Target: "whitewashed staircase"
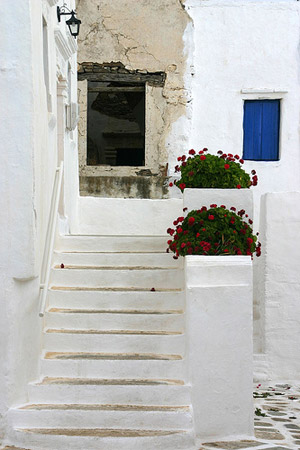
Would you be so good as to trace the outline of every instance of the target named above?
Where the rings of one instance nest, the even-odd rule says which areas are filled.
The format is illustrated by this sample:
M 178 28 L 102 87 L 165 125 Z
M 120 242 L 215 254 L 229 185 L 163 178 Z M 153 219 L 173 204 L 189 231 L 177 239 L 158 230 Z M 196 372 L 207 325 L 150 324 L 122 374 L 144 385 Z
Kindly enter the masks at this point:
M 33 450 L 115 450 L 194 449 L 193 425 L 189 386 L 185 384 L 185 361 L 183 270 L 179 263 L 166 253 L 166 237 L 66 236 L 59 239 L 54 256 L 50 289 L 44 327 L 44 348 L 41 363 L 41 379 L 29 386 L 29 404 L 10 410 L 8 419 L 11 425 L 13 443 Z

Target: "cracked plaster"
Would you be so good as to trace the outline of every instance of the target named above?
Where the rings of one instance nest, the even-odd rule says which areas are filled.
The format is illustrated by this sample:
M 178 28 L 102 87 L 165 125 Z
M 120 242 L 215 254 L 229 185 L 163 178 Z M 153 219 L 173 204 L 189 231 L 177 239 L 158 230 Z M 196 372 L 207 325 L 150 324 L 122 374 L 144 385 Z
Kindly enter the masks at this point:
M 146 0 L 120 0 L 113 2 L 105 0 L 100 3 L 96 0 L 77 0 L 77 11 L 82 21 L 81 32 L 78 41 L 79 46 L 78 63 L 89 62 L 102 64 L 106 62 L 120 62 L 129 70 L 138 70 L 148 72 L 166 72 L 166 79 L 163 88 L 148 85 L 146 91 L 146 159 L 145 168 L 151 170 L 153 176 L 146 182 L 152 186 L 140 192 L 141 181 L 135 185 L 137 174 L 137 167 L 120 168 L 93 166 L 86 166 L 86 106 L 84 102 L 85 82 L 79 81 L 79 100 L 81 112 L 81 120 L 79 124 L 79 143 L 81 186 L 81 193 L 85 195 L 99 195 L 99 187 L 93 194 L 93 186 L 88 180 L 92 177 L 99 179 L 99 175 L 113 177 L 117 174 L 131 177 L 131 187 L 125 196 L 138 197 L 162 198 L 168 195 L 166 187 L 167 181 L 165 176 L 167 171 L 169 156 L 166 142 L 176 121 L 186 114 L 186 106 L 189 99 L 189 93 L 184 84 L 184 77 L 186 69 L 186 59 L 183 36 L 190 19 L 181 0 L 157 0 L 150 2 Z M 112 187 L 111 197 L 124 195 L 122 183 L 118 182 L 115 191 Z M 107 180 L 100 188 L 107 191 L 104 185 L 114 186 Z

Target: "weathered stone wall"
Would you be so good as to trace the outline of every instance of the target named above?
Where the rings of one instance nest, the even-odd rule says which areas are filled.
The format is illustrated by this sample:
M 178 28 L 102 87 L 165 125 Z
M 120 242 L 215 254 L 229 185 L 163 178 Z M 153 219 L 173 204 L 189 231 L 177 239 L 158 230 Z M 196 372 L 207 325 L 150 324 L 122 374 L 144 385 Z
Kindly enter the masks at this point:
M 137 2 L 133 0 L 104 0 L 100 2 L 96 0 L 77 0 L 78 17 L 83 21 L 78 42 L 79 46 L 78 59 L 80 72 L 82 68 L 81 63 L 121 63 L 128 71 L 136 71 L 144 74 L 162 72 L 167 75 L 163 87 L 146 85 L 146 172 L 141 174 L 135 167 L 124 167 L 86 166 L 86 81 L 79 81 L 79 101 L 81 108 L 81 117 L 79 125 L 79 150 L 81 185 L 81 194 L 117 197 L 161 198 L 167 195 L 167 171 L 168 155 L 166 139 L 177 119 L 186 113 L 187 94 L 184 84 L 184 75 L 186 68 L 183 35 L 190 20 L 180 0 L 141 0 Z

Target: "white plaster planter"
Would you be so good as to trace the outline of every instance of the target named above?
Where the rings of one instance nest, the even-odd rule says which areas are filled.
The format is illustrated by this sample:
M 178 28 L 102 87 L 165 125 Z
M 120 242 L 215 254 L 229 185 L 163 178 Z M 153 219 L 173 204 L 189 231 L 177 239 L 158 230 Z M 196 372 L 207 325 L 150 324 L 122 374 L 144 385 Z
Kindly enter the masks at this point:
M 188 338 L 187 347 L 188 369 L 188 380 L 192 387 L 192 402 L 194 417 L 196 437 L 200 442 L 242 435 L 253 436 L 253 410 L 252 389 L 253 367 L 252 332 L 252 262 L 249 256 L 185 256 L 186 295 L 186 330 Z
M 229 209 L 232 206 L 236 207 L 238 211 L 243 208 L 249 216 L 249 218 L 253 218 L 253 193 L 251 189 L 205 189 L 185 188 L 183 195 L 183 206 L 188 208 L 188 210 L 199 209 L 203 206 L 209 207 L 211 203 L 219 206 L 223 204 Z

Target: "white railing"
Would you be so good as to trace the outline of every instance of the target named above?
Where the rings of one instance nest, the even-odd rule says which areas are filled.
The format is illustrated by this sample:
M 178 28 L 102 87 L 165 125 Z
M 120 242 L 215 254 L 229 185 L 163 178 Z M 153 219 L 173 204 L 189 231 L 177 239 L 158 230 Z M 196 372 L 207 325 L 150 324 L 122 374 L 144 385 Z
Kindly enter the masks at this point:
M 56 170 L 52 196 L 49 215 L 43 258 L 42 264 L 40 281 L 39 308 L 39 316 L 42 317 L 44 316 L 45 308 L 50 276 L 51 266 L 51 262 L 53 251 L 55 239 L 58 209 L 61 190 L 62 179 L 63 173 L 63 160 L 60 165 Z

